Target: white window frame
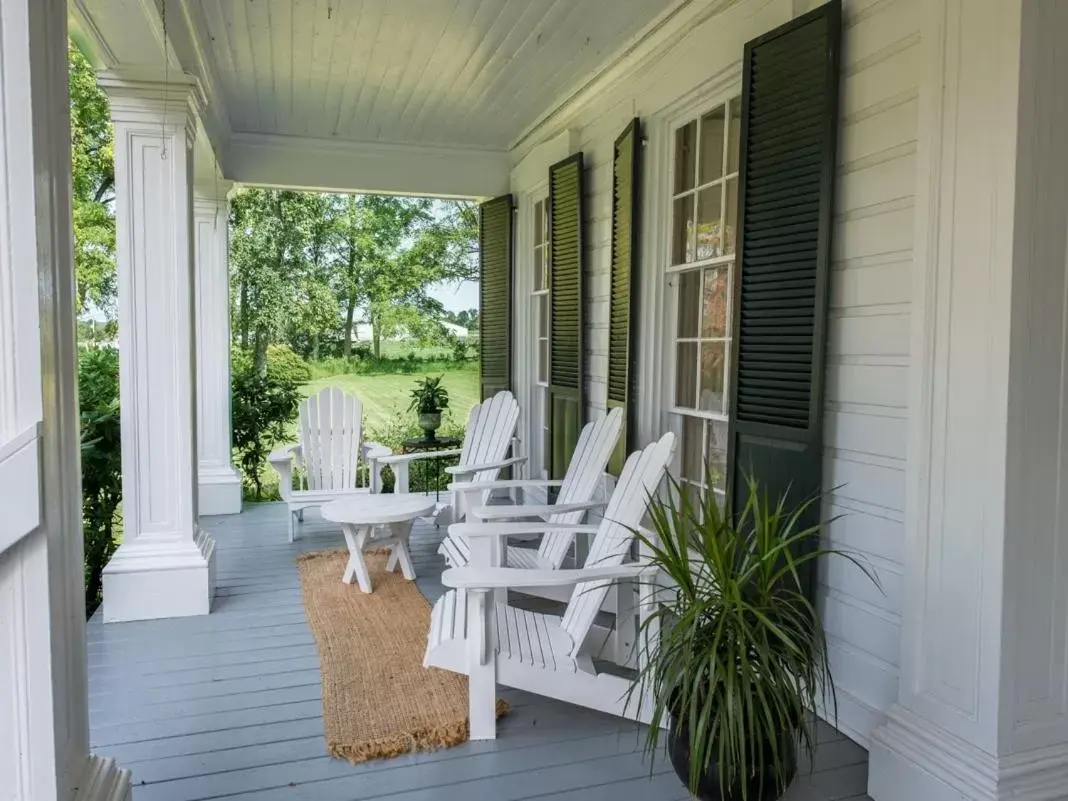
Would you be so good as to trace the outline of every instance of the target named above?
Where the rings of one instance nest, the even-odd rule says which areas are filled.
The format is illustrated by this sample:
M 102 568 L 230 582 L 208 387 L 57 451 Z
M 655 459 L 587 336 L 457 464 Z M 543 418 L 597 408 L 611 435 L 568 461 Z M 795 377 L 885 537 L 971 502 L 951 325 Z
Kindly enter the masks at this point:
M 738 172 L 726 172 L 717 179 L 700 184 L 695 176 L 693 188 L 675 193 L 676 132 L 690 122 L 697 120 L 721 106 L 728 110 L 731 101 L 740 97 L 741 89 L 737 71 L 733 69 L 716 78 L 715 87 L 677 104 L 669 115 L 664 115 L 655 129 L 658 143 L 656 164 L 660 167 L 651 174 L 650 181 L 657 184 L 654 224 L 658 232 L 653 251 L 649 253 L 656 292 L 654 303 L 659 303 L 658 316 L 660 320 L 654 352 L 659 358 L 661 369 L 655 372 L 659 383 L 654 396 L 657 402 L 661 430 L 672 430 L 680 437 L 672 473 L 684 484 L 691 486 L 703 497 L 708 488 L 704 482 L 704 469 L 708 456 L 709 426 L 719 423 L 722 427 L 724 451 L 727 447 L 726 430 L 729 420 L 731 341 L 734 310 L 733 306 L 734 280 L 738 269 L 731 270 L 727 288 L 727 316 L 724 337 L 708 337 L 684 338 L 680 341 L 724 341 L 724 395 L 720 412 L 675 406 L 677 354 L 678 296 L 682 273 L 693 271 L 703 274 L 706 269 L 726 264 L 736 264 L 737 252 L 676 264 L 673 258 L 674 240 L 673 213 L 676 199 L 691 193 L 695 199 L 695 223 L 697 198 L 702 190 L 719 184 L 721 210 L 725 210 L 727 181 L 731 179 L 739 180 Z M 699 421 L 701 428 L 700 480 L 684 476 L 686 445 L 686 422 Z M 700 134 L 698 130 L 695 145 L 694 165 L 695 175 L 700 171 Z M 723 163 L 727 161 L 728 139 L 724 137 Z M 724 497 L 724 486 L 712 487 L 718 497 Z
M 530 445 L 529 452 L 529 468 L 531 476 L 544 479 L 548 477 L 547 451 L 548 429 L 548 359 L 544 377 L 539 376 L 543 343 L 547 350 L 549 337 L 548 324 L 545 331 L 541 330 L 540 304 L 549 302 L 550 291 L 548 283 L 549 270 L 548 211 L 548 188 L 544 185 L 530 194 L 528 229 L 530 236 L 525 240 L 530 263 L 524 267 L 529 270 L 529 335 L 523 340 L 531 344 L 532 352 L 530 356 L 531 372 L 528 432 Z M 545 286 L 538 288 L 537 273 L 539 264 L 536 253 L 540 250 L 546 278 Z M 542 239 L 538 241 L 537 220 L 537 206 L 542 206 Z M 547 325 L 551 316 L 551 305 L 546 318 Z

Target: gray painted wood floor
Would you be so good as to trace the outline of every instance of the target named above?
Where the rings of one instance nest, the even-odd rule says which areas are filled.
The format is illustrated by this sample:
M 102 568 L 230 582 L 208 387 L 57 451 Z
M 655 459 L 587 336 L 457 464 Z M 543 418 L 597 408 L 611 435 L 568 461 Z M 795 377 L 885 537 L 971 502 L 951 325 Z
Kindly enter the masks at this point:
M 353 766 L 327 756 L 322 731 L 318 662 L 315 644 L 304 617 L 294 556 L 299 551 L 344 545 L 340 533 L 310 510 L 299 543 L 286 543 L 284 506 L 266 503 L 229 518 L 208 518 L 205 524 L 217 538 L 218 591 L 211 616 L 104 625 L 98 612 L 88 626 L 91 735 L 94 752 L 115 757 L 134 774 L 134 801 L 196 801 L 220 798 L 254 801 L 424 801 L 446 799 L 589 801 L 675 801 L 689 798 L 664 758 L 656 761 L 651 774 L 641 752 L 640 727 L 600 713 L 502 688 L 513 710 L 500 724 L 498 740 Z M 814 772 L 805 767 L 786 796 L 787 801 L 824 801 L 866 798 L 867 754 L 858 746 L 824 725 Z M 435 551 L 442 532 L 422 524 L 413 533 L 412 552 L 421 590 L 432 600 L 440 594 L 441 561 Z

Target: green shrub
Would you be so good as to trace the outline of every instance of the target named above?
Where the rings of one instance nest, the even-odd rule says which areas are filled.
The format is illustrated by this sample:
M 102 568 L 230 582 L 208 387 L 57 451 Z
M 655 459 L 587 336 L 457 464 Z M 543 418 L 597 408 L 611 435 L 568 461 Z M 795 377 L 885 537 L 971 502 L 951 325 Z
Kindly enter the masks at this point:
M 452 358 L 456 363 L 462 363 L 468 361 L 469 351 L 469 347 L 466 340 L 455 336 L 451 342 Z
M 86 613 L 90 616 L 102 599 L 102 572 L 117 546 L 121 528 L 119 512 L 122 500 L 121 443 L 119 396 L 119 360 L 117 350 L 111 348 L 91 349 L 79 351 L 79 398 L 81 425 L 81 439 L 85 588 Z
M 280 358 L 276 355 L 273 370 L 269 348 L 267 377 L 257 377 L 252 370 L 252 361 L 246 352 L 235 351 L 232 361 L 232 401 L 233 445 L 238 454 L 246 493 L 256 500 L 264 499 L 264 474 L 267 458 L 273 448 L 287 439 L 287 425 L 296 418 L 300 399 L 299 384 L 304 382 L 293 379 L 300 371 L 287 356 Z M 306 364 L 296 356 L 298 360 L 310 377 Z M 288 347 L 278 346 L 292 353 Z
M 310 366 L 303 358 L 287 345 L 281 344 L 267 346 L 267 370 L 268 378 L 276 381 L 293 383 L 298 385 L 310 381 L 312 376 Z
M 425 433 L 418 425 L 415 415 L 397 411 L 384 424 L 366 427 L 365 441 L 378 442 L 391 448 L 394 453 L 401 453 L 405 440 L 422 439 Z M 409 468 L 409 491 L 416 492 L 431 490 L 445 490 L 452 477 L 443 470 L 445 466 L 458 464 L 458 457 L 442 457 L 440 470 L 436 470 L 431 460 L 413 462 Z M 465 432 L 464 421 L 458 420 L 451 410 L 445 410 L 442 414 L 442 424 L 437 432 L 438 438 L 453 437 L 462 440 Z M 383 492 L 392 492 L 394 487 L 394 477 L 390 468 L 385 467 L 382 476 Z

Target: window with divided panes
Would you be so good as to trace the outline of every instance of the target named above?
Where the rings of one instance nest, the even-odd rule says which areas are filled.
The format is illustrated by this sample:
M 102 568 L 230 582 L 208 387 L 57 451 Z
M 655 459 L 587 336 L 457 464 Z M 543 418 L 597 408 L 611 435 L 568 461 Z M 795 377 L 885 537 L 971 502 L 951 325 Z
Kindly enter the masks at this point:
M 668 260 L 669 301 L 673 303 L 672 350 L 673 380 L 668 388 L 672 425 L 680 437 L 681 481 L 700 492 L 710 489 L 721 495 L 725 487 L 727 452 L 732 285 L 735 278 L 735 239 L 737 227 L 740 119 L 740 100 L 737 96 L 676 128 L 673 140 L 672 201 L 670 213 L 670 249 Z M 706 480 L 706 464 L 712 473 L 711 488 Z
M 533 289 L 532 293 L 536 374 L 533 409 L 531 419 L 531 432 L 533 447 L 532 468 L 543 477 L 547 477 L 548 431 L 548 383 L 550 298 L 549 287 L 548 198 L 542 197 L 533 203 L 532 239 Z

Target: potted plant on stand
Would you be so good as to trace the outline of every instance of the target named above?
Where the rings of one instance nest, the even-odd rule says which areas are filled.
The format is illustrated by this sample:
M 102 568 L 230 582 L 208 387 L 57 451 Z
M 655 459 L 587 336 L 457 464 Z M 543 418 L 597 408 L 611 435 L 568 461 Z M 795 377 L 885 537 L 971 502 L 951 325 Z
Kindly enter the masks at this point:
M 441 412 L 449 406 L 449 398 L 447 390 L 441 383 L 444 376 L 432 377 L 426 376 L 416 382 L 415 388 L 410 391 L 411 400 L 408 410 L 418 412 L 418 424 L 423 430 L 427 441 L 433 441 L 436 437 L 436 430 L 441 426 Z
M 851 554 L 819 546 L 823 525 L 807 526 L 802 522 L 818 497 L 788 509 L 785 497 L 773 503 L 750 477 L 746 504 L 735 517 L 711 491 L 699 500 L 672 478 L 669 494 L 650 503 L 651 533 L 635 532 L 658 574 L 655 609 L 643 623 L 644 658 L 629 699 L 647 704 L 652 713 L 646 746 L 655 752 L 666 730 L 667 746 L 675 770 L 694 795 L 706 801 L 769 801 L 780 797 L 796 773 L 798 744 L 811 756 L 816 744 L 814 709 L 837 713 L 824 631 L 809 592 L 810 578 L 821 557 L 847 558 L 875 582 L 872 572 Z

